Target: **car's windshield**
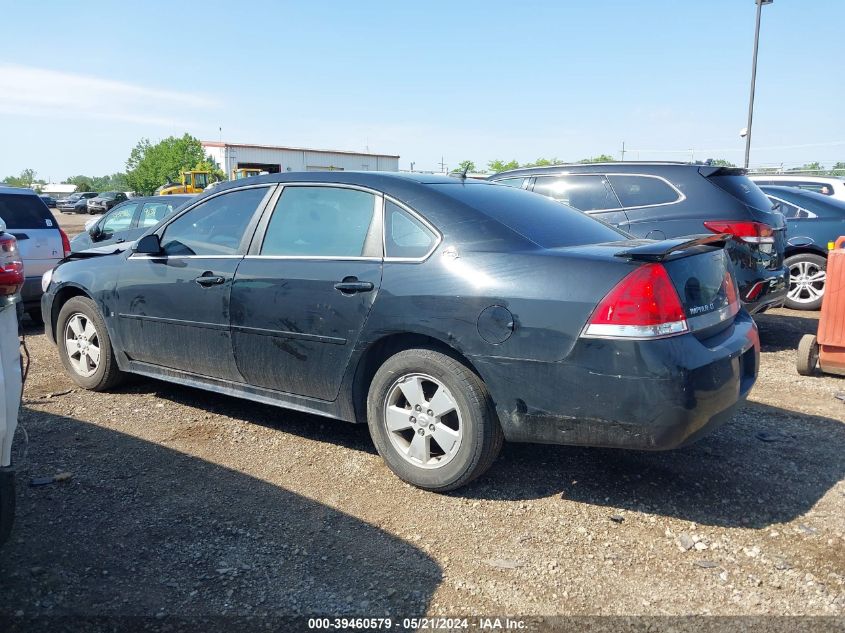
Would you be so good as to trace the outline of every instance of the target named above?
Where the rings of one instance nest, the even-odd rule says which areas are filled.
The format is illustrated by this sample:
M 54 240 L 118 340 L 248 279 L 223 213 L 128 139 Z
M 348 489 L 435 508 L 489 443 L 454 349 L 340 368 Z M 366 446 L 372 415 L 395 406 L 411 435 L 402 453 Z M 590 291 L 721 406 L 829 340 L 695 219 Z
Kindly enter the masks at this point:
M 75 201 L 79 200 L 82 196 L 82 194 L 80 193 L 74 193 L 67 197 L 68 202 L 69 201 Z
M 104 192 L 99 195 L 99 197 L 108 200 L 116 198 L 117 192 Z

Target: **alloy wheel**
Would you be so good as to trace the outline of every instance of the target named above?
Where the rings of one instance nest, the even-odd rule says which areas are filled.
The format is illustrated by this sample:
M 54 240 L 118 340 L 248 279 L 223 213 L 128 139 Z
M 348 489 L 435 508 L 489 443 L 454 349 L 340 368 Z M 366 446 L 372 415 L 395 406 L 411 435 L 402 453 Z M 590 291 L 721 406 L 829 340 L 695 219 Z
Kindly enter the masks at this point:
M 80 376 L 87 377 L 91 376 L 97 371 L 100 361 L 100 344 L 97 332 L 91 320 L 84 313 L 73 313 L 68 320 L 65 329 L 65 350 L 73 368 Z
M 816 301 L 823 296 L 826 278 L 826 271 L 818 265 L 809 261 L 797 261 L 789 267 L 789 283 L 788 298 L 796 303 L 804 304 Z
M 405 460 L 417 467 L 431 469 L 443 467 L 454 458 L 460 448 L 464 429 L 459 409 L 453 396 L 444 384 L 431 376 L 423 374 L 408 374 L 399 379 L 389 388 L 384 407 L 384 422 L 392 445 Z

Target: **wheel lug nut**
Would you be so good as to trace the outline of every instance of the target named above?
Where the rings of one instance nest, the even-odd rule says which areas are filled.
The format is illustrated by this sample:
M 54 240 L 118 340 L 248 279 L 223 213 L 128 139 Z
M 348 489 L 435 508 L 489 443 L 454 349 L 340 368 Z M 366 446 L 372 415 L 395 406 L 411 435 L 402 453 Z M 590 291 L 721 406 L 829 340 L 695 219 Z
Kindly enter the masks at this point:
M 416 405 L 415 408 L 415 410 L 419 412 L 420 410 L 421 412 L 421 407 L 420 405 Z
M 433 412 L 430 408 L 428 411 L 427 409 L 427 415 L 429 416 L 433 416 Z
M 428 428 L 429 428 L 429 430 L 433 432 L 435 428 L 433 424 L 430 424 Z
M 416 417 L 412 416 L 410 416 L 410 422 L 415 424 L 416 422 Z
M 425 430 L 421 428 L 418 430 L 418 434 L 420 435 L 424 435 L 425 434 Z

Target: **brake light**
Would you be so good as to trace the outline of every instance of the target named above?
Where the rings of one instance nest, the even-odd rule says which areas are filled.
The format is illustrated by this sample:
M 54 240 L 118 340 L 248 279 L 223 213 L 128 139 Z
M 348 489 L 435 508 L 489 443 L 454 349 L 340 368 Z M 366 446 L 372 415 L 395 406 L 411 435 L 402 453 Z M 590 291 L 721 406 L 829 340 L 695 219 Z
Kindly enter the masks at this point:
M 71 248 L 69 239 L 66 233 L 60 228 L 59 230 L 61 237 L 62 245 L 64 253 L 63 257 L 68 257 L 71 253 Z
M 665 269 L 661 264 L 649 263 L 638 268 L 629 274 L 613 288 L 599 304 L 581 335 L 592 338 L 612 338 L 649 339 L 677 335 L 688 331 L 686 316 L 682 303 Z
M 726 233 L 730 234 L 735 238 L 750 243 L 774 243 L 774 229 L 770 226 L 763 223 L 751 221 L 741 221 L 737 222 L 736 221 L 706 221 L 703 223 L 705 227 L 715 233 Z
M 14 236 L 4 233 L 0 235 L 0 296 L 5 296 L 17 294 L 23 286 L 24 280 L 23 264 L 21 260 L 17 245 L 17 241 Z

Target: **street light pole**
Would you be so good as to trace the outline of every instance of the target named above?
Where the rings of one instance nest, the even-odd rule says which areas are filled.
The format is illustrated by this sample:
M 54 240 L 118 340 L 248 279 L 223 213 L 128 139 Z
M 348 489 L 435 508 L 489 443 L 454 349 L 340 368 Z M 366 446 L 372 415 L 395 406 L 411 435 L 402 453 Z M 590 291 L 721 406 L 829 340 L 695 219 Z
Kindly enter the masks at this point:
M 748 170 L 750 157 L 751 137 L 754 99 L 755 91 L 757 62 L 762 5 L 767 4 L 771 4 L 774 0 L 755 0 L 756 8 L 756 19 L 752 67 L 751 83 L 747 123 L 745 139 L 746 141 L 744 166 Z

